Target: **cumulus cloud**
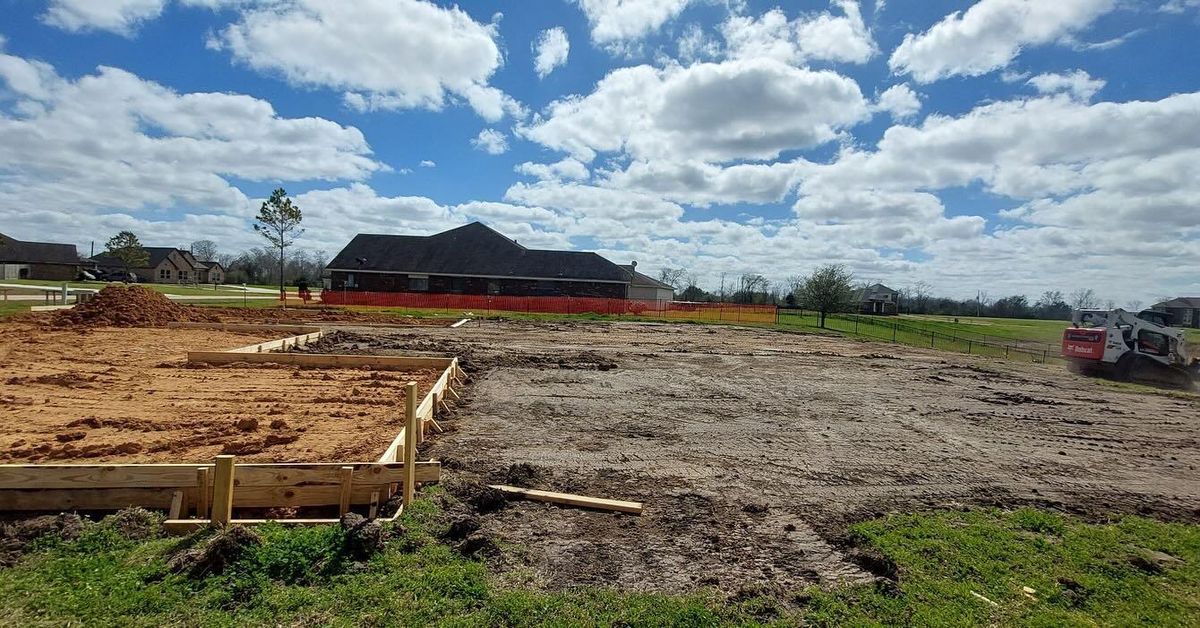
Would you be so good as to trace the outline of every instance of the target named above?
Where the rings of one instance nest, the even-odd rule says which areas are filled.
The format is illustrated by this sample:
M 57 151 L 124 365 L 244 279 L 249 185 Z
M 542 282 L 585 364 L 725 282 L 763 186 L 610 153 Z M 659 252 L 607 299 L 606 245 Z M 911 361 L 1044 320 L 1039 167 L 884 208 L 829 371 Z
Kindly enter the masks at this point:
M 515 166 L 514 171 L 521 174 L 545 180 L 583 180 L 591 176 L 586 165 L 576 159 L 568 157 L 557 162 L 547 164 L 543 163 L 525 162 Z
M 1070 73 L 1044 73 L 1031 78 L 1026 82 L 1042 93 L 1067 92 L 1079 100 L 1086 101 L 1090 100 L 1094 94 L 1104 87 L 1107 82 L 1102 79 L 1094 79 L 1086 72 L 1082 70 L 1076 70 Z
M 678 16 L 690 4 L 697 0 L 575 0 L 586 16 L 591 28 L 591 38 L 595 43 L 606 44 L 639 39 L 656 31 L 668 21 Z
M 723 50 L 721 43 L 717 39 L 706 34 L 702 26 L 696 23 L 691 23 L 686 26 L 676 42 L 678 59 L 685 64 L 690 64 L 696 61 L 712 60 L 717 58 L 722 54 Z
M 346 105 L 359 110 L 420 108 L 440 110 L 449 98 L 463 100 L 488 121 L 497 121 L 506 114 L 522 115 L 520 103 L 487 83 L 502 62 L 494 24 L 479 24 L 458 7 L 443 8 L 421 0 L 363 0 L 351 3 L 334 0 L 295 0 L 248 7 L 241 13 L 239 21 L 226 27 L 210 40 L 211 47 L 227 50 L 239 61 L 260 72 L 276 73 L 292 84 L 343 90 Z
M 565 29 L 561 27 L 555 27 L 541 32 L 534 44 L 534 69 L 539 78 L 543 78 L 549 74 L 556 68 L 566 64 L 569 52 L 569 41 Z
M 51 0 L 41 18 L 46 23 L 71 32 L 90 31 L 106 31 L 125 36 L 131 36 L 140 24 L 158 17 L 171 0 Z M 182 5 L 206 7 L 212 9 L 251 2 L 254 0 L 178 0 Z
M 435 161 L 431 160 L 422 160 L 419 164 L 420 167 L 427 168 L 435 168 L 437 165 Z
M 105 67 L 75 80 L 63 78 L 47 64 L 0 53 L 0 91 L 7 92 L 12 106 L 0 113 L 0 225 L 38 225 L 34 238 L 57 232 L 64 240 L 85 242 L 99 233 L 128 228 L 153 234 L 151 242 L 173 244 L 202 233 L 215 239 L 238 241 L 253 210 L 251 201 L 229 179 L 270 182 L 363 179 L 387 167 L 374 160 L 362 132 L 321 118 L 282 118 L 267 101 L 243 95 L 223 93 L 180 93 L 117 68 Z M 179 208 L 183 218 L 163 220 L 158 209 Z
M 218 93 L 179 93 L 116 68 L 102 66 L 94 73 L 72 81 L 59 76 L 51 65 L 10 55 L 0 55 L 0 82 L 15 99 L 11 114 L 0 114 L 0 204 L 19 212 L 35 208 L 66 207 L 75 209 L 116 208 L 132 211 L 142 207 L 184 205 L 236 212 L 245 210 L 245 196 L 225 180 L 226 175 L 254 181 L 360 179 L 386 167 L 373 159 L 365 138 L 359 130 L 319 118 L 281 118 L 268 102 L 245 95 Z
M 471 139 L 471 145 L 477 149 L 492 155 L 499 155 L 505 153 L 508 149 L 507 137 L 504 133 L 494 129 L 489 128 L 481 131 L 476 138 Z
M 890 113 L 894 119 L 905 119 L 915 115 L 921 110 L 921 103 L 917 94 L 906 84 L 899 84 L 890 87 L 880 94 L 874 107 L 878 111 L 884 111 Z
M 889 60 L 891 71 L 900 74 L 909 74 L 918 82 L 927 83 L 955 75 L 977 76 L 1005 67 L 1017 56 L 1023 47 L 1051 43 L 1084 29 L 1096 19 L 1116 7 L 1116 0 L 1056 0 L 1052 2 L 1037 0 L 981 0 L 964 12 L 952 13 L 920 35 L 908 34 Z
M 775 8 L 757 17 L 745 16 L 732 16 L 721 27 L 730 58 L 770 57 L 786 63 L 799 64 L 812 60 L 865 63 L 879 51 L 862 17 L 859 3 L 852 0 L 832 0 L 831 5 L 838 7 L 843 15 L 838 16 L 827 11 L 813 15 L 803 15 L 789 22 L 783 11 Z
M 547 147 L 564 151 L 587 163 L 599 152 L 624 151 L 637 159 L 665 158 L 677 161 L 685 158 L 719 162 L 741 159 L 770 159 L 787 149 L 812 147 L 833 140 L 843 128 L 851 127 L 869 116 L 867 105 L 856 82 L 833 72 L 797 68 L 772 59 L 764 58 L 657 68 L 645 65 L 615 70 L 600 81 L 591 95 L 570 97 L 551 103 L 544 115 L 517 129 L 520 134 Z

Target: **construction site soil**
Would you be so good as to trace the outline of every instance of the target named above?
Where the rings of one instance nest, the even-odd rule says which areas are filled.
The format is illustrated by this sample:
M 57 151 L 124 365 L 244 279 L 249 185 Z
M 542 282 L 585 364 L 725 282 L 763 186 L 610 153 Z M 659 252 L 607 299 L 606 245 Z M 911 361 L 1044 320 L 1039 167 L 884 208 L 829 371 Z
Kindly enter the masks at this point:
M 223 350 L 278 338 L 205 330 L 93 327 L 57 329 L 21 322 L 0 323 L 0 463 L 120 462 L 206 462 L 219 453 L 235 454 L 251 462 L 374 462 L 403 426 L 402 412 L 406 381 L 417 381 L 422 396 L 441 374 L 433 370 L 406 372 L 359 369 L 309 369 L 269 364 L 189 365 L 184 358 L 188 350 Z
M 1097 517 L 1133 512 L 1170 519 L 1200 521 L 1200 397 L 1181 393 L 1142 391 L 1070 374 L 1060 366 L 1024 364 L 823 336 L 717 326 L 646 324 L 481 322 L 454 329 L 373 330 L 349 328 L 322 341 L 322 351 L 457 355 L 473 377 L 461 404 L 441 422 L 449 431 L 429 441 L 422 453 L 444 461 L 448 487 L 460 481 L 506 482 L 596 496 L 646 502 L 641 518 L 516 501 L 490 514 L 474 513 L 464 526 L 524 550 L 496 559 L 506 574 L 545 586 L 602 585 L 637 590 L 685 591 L 708 586 L 727 591 L 787 589 L 816 582 L 871 579 L 870 562 L 844 543 L 847 523 L 890 512 L 950 507 L 1039 505 Z

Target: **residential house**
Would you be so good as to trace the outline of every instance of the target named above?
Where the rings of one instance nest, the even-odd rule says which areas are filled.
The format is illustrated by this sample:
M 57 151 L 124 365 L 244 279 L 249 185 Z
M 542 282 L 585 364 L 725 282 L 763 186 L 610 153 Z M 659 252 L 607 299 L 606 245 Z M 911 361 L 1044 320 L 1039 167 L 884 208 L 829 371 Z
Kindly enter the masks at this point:
M 148 262 L 144 266 L 127 269 L 137 276 L 139 282 L 150 283 L 193 283 L 197 281 L 200 263 L 189 252 L 172 247 L 144 247 L 148 255 Z M 102 270 L 111 272 L 125 270 L 123 262 L 107 254 L 94 256 L 91 261 Z
M 672 301 L 674 297 L 674 288 L 669 285 L 636 271 L 637 262 L 627 265 L 619 265 L 630 275 L 631 281 L 627 293 L 627 298 L 633 300 L 656 301 Z
M 1200 297 L 1181 297 L 1155 304 L 1151 309 L 1169 314 L 1172 326 L 1200 328 Z
M 541 296 L 573 296 L 627 298 L 634 279 L 630 272 L 595 253 L 527 248 L 477 221 L 445 232 L 426 236 L 358 234 L 326 267 L 329 288 L 340 291 L 412 292 Z
M 0 233 L 0 279 L 10 280 L 14 279 L 57 280 L 71 281 L 77 278 L 80 272 L 81 264 L 75 245 L 26 241 L 18 240 Z
M 202 266 L 198 271 L 198 283 L 207 284 L 220 284 L 225 282 L 226 271 L 220 262 L 209 260 L 199 261 Z
M 899 302 L 899 292 L 881 284 L 877 283 L 866 287 L 859 292 L 859 312 L 863 314 L 892 315 L 898 314 Z

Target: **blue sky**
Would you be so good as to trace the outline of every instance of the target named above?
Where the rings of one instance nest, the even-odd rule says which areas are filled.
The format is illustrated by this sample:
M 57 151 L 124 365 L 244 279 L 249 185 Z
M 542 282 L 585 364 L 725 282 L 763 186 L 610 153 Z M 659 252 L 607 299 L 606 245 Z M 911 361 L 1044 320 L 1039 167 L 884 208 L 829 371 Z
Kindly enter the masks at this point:
M 683 267 L 709 288 L 726 276 L 755 271 L 780 282 L 827 262 L 845 263 L 859 278 L 903 287 L 921 281 L 954 296 L 1025 294 L 1089 287 L 1120 304 L 1200 291 L 1200 68 L 1198 0 L 797 1 L 611 0 L 431 3 L 420 0 L 0 0 L 0 230 L 14 237 L 76 242 L 82 250 L 120 229 L 134 229 L 148 245 L 178 245 L 208 237 L 229 253 L 261 244 L 249 227 L 257 206 L 273 187 L 284 186 L 306 212 L 304 246 L 333 253 L 357 232 L 431 233 L 478 218 L 530 246 L 594 249 L 621 263 L 636 258 L 642 268 Z

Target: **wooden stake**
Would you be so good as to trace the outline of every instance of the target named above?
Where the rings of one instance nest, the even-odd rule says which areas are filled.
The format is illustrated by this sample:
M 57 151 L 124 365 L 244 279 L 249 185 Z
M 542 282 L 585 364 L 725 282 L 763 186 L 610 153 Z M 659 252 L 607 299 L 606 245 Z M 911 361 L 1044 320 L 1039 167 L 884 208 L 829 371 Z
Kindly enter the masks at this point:
M 169 511 L 168 519 L 179 519 L 183 510 L 184 494 L 182 490 L 178 490 L 173 493 L 171 505 Z
M 206 519 L 210 517 L 209 504 L 210 491 L 209 472 L 209 468 L 199 468 L 197 472 L 198 495 L 197 506 L 197 514 L 198 518 Z
M 234 484 L 234 475 L 235 455 L 218 455 L 215 459 L 214 492 L 212 508 L 212 523 L 216 525 L 227 525 L 232 518 L 232 511 Z
M 406 386 L 406 434 L 404 442 L 405 479 L 403 489 L 403 504 L 407 505 L 411 503 L 414 497 L 415 487 L 415 468 L 417 436 L 418 431 L 416 410 L 417 404 L 417 382 L 408 382 Z
M 341 469 L 341 490 L 339 508 L 339 517 L 345 514 L 349 511 L 351 500 L 354 470 L 354 466 L 343 466 Z
M 371 493 L 369 509 L 369 519 L 375 519 L 378 514 L 380 495 L 378 491 Z

